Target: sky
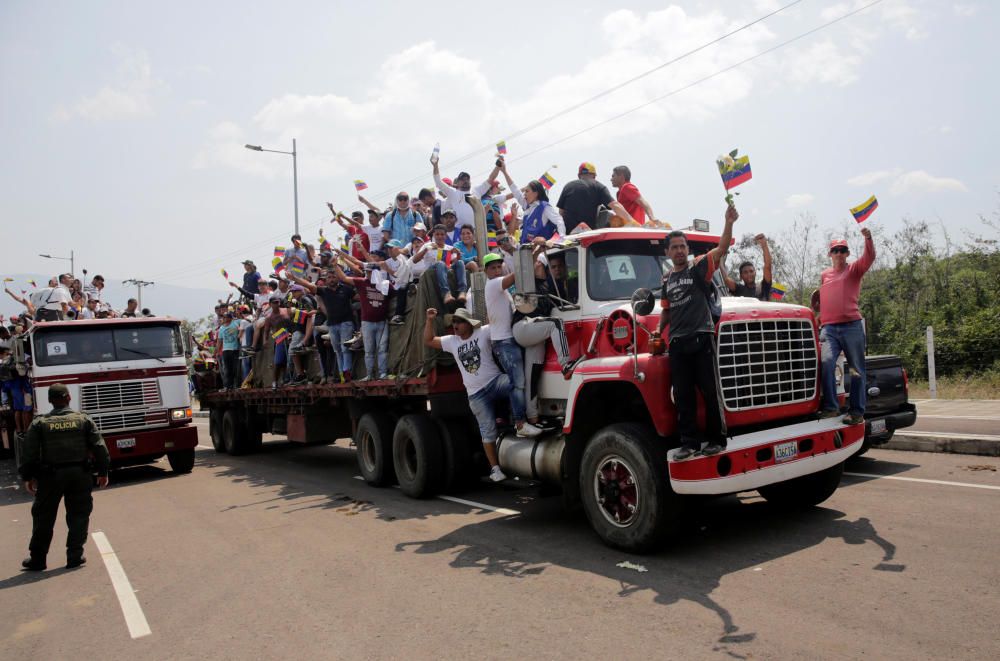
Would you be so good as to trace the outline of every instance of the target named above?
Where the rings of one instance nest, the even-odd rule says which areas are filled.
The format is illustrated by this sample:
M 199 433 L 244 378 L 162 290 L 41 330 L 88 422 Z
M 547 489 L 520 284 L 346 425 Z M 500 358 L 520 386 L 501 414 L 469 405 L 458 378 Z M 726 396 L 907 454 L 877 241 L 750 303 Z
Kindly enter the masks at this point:
M 714 157 L 735 148 L 750 156 L 754 175 L 737 200 L 742 213 L 737 232 L 786 233 L 797 214 L 812 212 L 823 226 L 842 226 L 850 208 L 877 194 L 880 206 L 870 222 L 891 234 L 907 219 L 931 221 L 956 236 L 981 230 L 980 216 L 1000 209 L 1000 159 L 995 158 L 998 90 L 993 46 L 1000 5 L 984 0 L 887 0 L 786 46 L 779 45 L 871 2 L 804 0 L 673 63 L 669 62 L 788 4 L 791 0 L 637 2 L 371 3 L 290 2 L 34 2 L 7 0 L 0 4 L 0 187 L 1 274 L 58 272 L 64 265 L 36 255 L 76 256 L 76 270 L 228 293 L 220 268 L 236 274 L 244 257 L 266 265 L 274 245 L 286 245 L 294 224 L 291 156 L 246 150 L 246 142 L 288 152 L 297 139 L 301 234 L 314 241 L 320 227 L 337 236 L 324 203 L 347 210 L 358 206 L 352 180 L 365 179 L 371 199 L 384 207 L 398 191 L 432 185 L 428 156 L 439 141 L 444 175 L 468 169 L 477 179 L 490 171 L 498 139 L 507 139 L 510 172 L 519 184 L 550 170 L 560 189 L 582 161 L 594 162 L 606 184 L 613 166 L 625 163 L 658 217 L 680 227 L 699 217 L 720 223 L 725 204 Z M 3 301 L 0 313 L 14 312 L 13 301 Z M 616 88 L 569 112 L 562 111 Z M 776 47 L 746 64 L 732 65 Z

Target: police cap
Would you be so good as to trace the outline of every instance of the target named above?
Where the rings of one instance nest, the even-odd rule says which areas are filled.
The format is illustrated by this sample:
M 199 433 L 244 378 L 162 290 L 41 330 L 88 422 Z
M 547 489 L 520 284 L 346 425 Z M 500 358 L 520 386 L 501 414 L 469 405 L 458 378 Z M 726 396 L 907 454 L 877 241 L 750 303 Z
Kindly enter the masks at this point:
M 63 399 L 69 397 L 70 395 L 68 388 L 64 383 L 57 383 L 50 386 L 48 392 L 48 398 L 50 402 L 57 399 Z

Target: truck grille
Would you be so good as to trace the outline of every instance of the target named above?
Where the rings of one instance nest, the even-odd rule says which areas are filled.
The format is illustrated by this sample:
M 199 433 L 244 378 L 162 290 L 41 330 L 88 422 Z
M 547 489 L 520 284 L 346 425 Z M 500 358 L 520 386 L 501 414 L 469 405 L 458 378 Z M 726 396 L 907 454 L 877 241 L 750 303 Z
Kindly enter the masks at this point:
M 101 411 L 128 409 L 144 409 L 161 406 L 161 400 L 157 380 L 146 380 L 111 383 L 100 383 L 83 385 L 80 390 L 81 410 L 87 413 L 95 413 Z
M 166 410 L 150 412 L 144 411 L 133 411 L 115 412 L 93 415 L 92 417 L 100 432 L 105 433 L 115 431 L 135 430 L 168 423 Z
M 815 397 L 818 359 L 812 323 L 808 320 L 793 319 L 789 320 L 758 320 L 723 322 L 719 328 L 718 344 L 720 388 L 726 410 L 737 411 L 808 401 Z

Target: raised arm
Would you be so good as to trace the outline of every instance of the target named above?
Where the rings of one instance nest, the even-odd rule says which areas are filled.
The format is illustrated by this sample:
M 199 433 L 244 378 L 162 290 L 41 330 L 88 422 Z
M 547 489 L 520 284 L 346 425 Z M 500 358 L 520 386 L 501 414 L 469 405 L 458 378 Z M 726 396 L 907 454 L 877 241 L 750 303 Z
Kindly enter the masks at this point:
M 423 336 L 424 345 L 431 348 L 442 350 L 441 338 L 434 335 L 434 320 L 438 313 L 437 309 L 432 307 L 427 309 L 426 314 Z
M 293 274 L 289 274 L 290 279 L 302 286 L 306 289 L 311 293 L 315 294 L 317 290 L 317 286 L 305 278 L 297 276 Z
M 375 212 L 381 214 L 381 210 L 370 202 L 364 196 L 359 193 L 358 198 L 366 207 Z
M 732 237 L 732 228 L 739 215 L 734 205 L 730 204 L 727 208 L 725 214 L 725 225 L 718 245 L 707 253 L 712 259 L 713 265 L 718 265 L 724 256 L 728 252 Z
M 723 254 L 717 266 L 718 270 L 721 272 L 724 283 L 731 294 L 735 294 L 736 290 L 737 284 L 730 276 L 728 271 L 725 266 L 725 254 Z
M 353 285 L 352 279 L 344 273 L 339 264 L 340 263 L 334 262 L 334 269 L 336 277 L 342 282 L 349 285 Z
M 875 261 L 876 255 L 876 251 L 871 232 L 867 227 L 861 229 L 861 233 L 865 238 L 864 250 L 862 256 L 851 265 L 851 270 L 859 270 L 861 274 L 866 273 Z
M 755 241 L 761 246 L 763 257 L 763 281 L 772 282 L 772 258 L 767 240 L 764 234 L 760 233 L 755 237 Z

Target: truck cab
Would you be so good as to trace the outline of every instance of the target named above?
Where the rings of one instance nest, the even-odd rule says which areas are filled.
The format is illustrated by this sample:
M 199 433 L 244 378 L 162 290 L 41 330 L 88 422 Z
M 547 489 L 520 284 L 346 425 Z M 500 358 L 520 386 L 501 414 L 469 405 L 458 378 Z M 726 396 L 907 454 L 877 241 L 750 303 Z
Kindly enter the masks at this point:
M 49 412 L 48 388 L 55 383 L 63 383 L 69 388 L 72 408 L 87 414 L 92 418 L 105 439 L 114 466 L 124 466 L 150 462 L 166 455 L 174 472 L 189 472 L 193 464 L 198 431 L 192 426 L 192 412 L 185 352 L 179 320 L 163 317 L 40 322 L 33 326 L 26 339 L 36 412 L 42 414 Z

